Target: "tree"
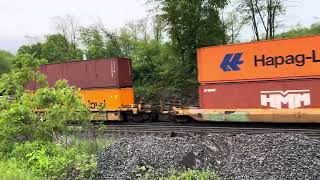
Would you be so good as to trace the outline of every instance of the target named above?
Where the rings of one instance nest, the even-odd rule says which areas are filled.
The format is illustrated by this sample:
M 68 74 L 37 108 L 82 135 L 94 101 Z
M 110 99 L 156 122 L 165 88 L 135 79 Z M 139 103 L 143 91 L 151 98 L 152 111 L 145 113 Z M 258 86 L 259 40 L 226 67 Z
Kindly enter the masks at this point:
M 0 93 L 3 95 L 9 95 L 13 96 L 17 98 L 21 96 L 22 95 L 27 84 L 30 81 L 34 78 L 38 80 L 39 84 L 43 85 L 43 81 L 44 77 L 37 72 L 37 69 L 39 65 L 47 61 L 43 60 L 45 59 L 37 59 L 32 56 L 33 55 L 27 54 L 20 54 L 22 55 L 17 55 L 13 62 L 12 71 L 9 73 L 2 75 L 0 81 Z
M 54 87 L 49 88 L 46 83 L 42 83 L 41 88 L 33 92 L 26 90 L 25 86 L 32 78 L 36 76 L 35 80 L 43 80 L 44 76 L 37 72 L 38 66 L 43 63 L 42 60 L 34 58 L 34 55 L 28 54 L 19 54 L 14 59 L 11 72 L 5 74 L 0 77 L 0 92 L 3 92 L 0 101 L 0 169 L 1 173 L 0 177 L 15 179 L 44 179 L 67 179 L 71 177 L 74 179 L 94 179 L 95 165 L 94 155 L 92 156 L 75 148 L 70 147 L 69 141 L 62 146 L 57 144 L 58 140 L 61 140 L 61 136 L 65 136 L 68 130 L 67 123 L 73 120 L 84 122 L 89 119 L 89 109 L 83 100 L 77 88 L 69 87 L 66 81 L 58 81 Z
M 119 32 L 117 34 L 117 41 L 122 52 L 123 56 L 128 57 L 132 57 L 132 54 L 137 47 L 137 44 L 139 41 L 138 37 L 136 37 L 134 32 L 130 31 L 132 30 L 126 26 L 122 28 L 121 28 Z
M 41 59 L 43 55 L 42 52 L 42 43 L 39 42 L 34 44 L 28 45 L 24 45 L 19 48 L 17 54 L 29 54 L 33 55 L 33 57 L 37 59 Z
M 101 58 L 106 56 L 105 43 L 103 38 L 98 29 L 94 26 L 90 27 L 84 27 L 80 28 L 80 38 L 79 38 L 85 49 L 86 54 L 88 58 Z
M 60 16 L 54 17 L 53 20 L 54 25 L 56 30 L 58 33 L 59 34 L 63 35 L 65 39 L 68 39 L 71 44 L 74 51 L 76 50 L 77 46 L 77 41 L 79 29 L 79 26 L 77 21 L 75 17 L 70 15 L 67 15 L 62 17 Z
M 9 72 L 11 68 L 12 63 L 14 56 L 15 55 L 13 55 L 9 52 L 2 50 L 0 50 L 0 77 L 1 75 L 1 74 Z
M 167 25 L 169 34 L 175 49 L 178 53 L 182 64 L 186 70 L 186 74 L 190 74 L 195 77 L 196 75 L 196 49 L 200 47 L 224 44 L 226 43 L 226 29 L 223 24 L 220 15 L 221 8 L 225 7 L 227 3 L 227 0 L 155 0 L 155 1 L 160 3 L 161 9 L 161 14 Z
M 53 139 L 55 133 L 64 131 L 66 122 L 70 120 L 87 120 L 89 109 L 85 104 L 80 95 L 78 89 L 69 87 L 66 81 L 58 81 L 53 88 L 49 88 L 45 80 L 44 76 L 37 71 L 39 66 L 43 60 L 35 59 L 30 54 L 26 54 L 17 56 L 11 72 L 0 77 L 0 92 L 3 92 L 4 98 L 0 98 L 0 143 L 7 142 L 13 143 L 21 141 L 27 141 L 37 139 Z M 41 88 L 32 93 L 26 90 L 26 84 L 31 81 L 35 76 L 37 81 Z M 43 116 L 38 115 L 38 111 L 42 112 Z M 42 116 L 42 120 L 46 123 L 40 121 Z
M 157 41 L 161 41 L 163 37 L 163 35 L 165 28 L 165 23 L 163 17 L 159 15 L 155 15 L 153 19 L 153 27 L 154 39 Z
M 143 18 L 139 20 L 138 19 L 137 26 L 138 26 L 143 38 L 143 40 L 147 41 L 149 37 L 148 36 L 148 18 Z
M 284 14 L 285 12 L 285 0 L 238 0 L 239 4 L 238 6 L 240 10 L 240 12 L 244 15 L 243 18 L 248 21 L 251 25 L 255 36 L 257 41 L 259 41 L 262 39 L 266 39 L 266 40 L 270 39 L 274 39 L 276 31 L 277 25 L 277 20 L 279 16 Z M 265 36 L 264 38 L 262 37 L 262 33 L 260 31 L 260 26 L 264 30 Z
M 103 32 L 101 30 L 97 25 L 89 27 L 84 27 L 80 29 L 80 40 L 84 46 L 86 54 L 87 54 L 88 58 L 92 59 L 97 58 L 104 58 L 115 57 L 120 56 L 119 51 L 120 50 L 115 47 L 114 47 L 112 42 L 110 41 L 108 37 L 105 37 Z M 106 34 L 108 33 L 106 30 Z
M 42 57 L 48 60 L 49 64 L 50 63 L 64 62 L 72 60 L 81 59 L 82 54 L 80 49 L 74 49 L 75 44 L 72 43 L 67 40 L 63 35 L 59 34 L 52 34 L 54 35 L 49 35 L 46 37 L 46 41 L 42 44 Z
M 320 35 L 320 22 L 312 24 L 310 27 L 302 27 L 299 25 L 296 26 L 298 27 L 295 27 L 286 32 L 281 33 L 275 36 L 277 38 L 290 38 L 306 36 L 315 35 Z
M 29 45 L 24 45 L 19 48 L 18 54 L 26 54 L 24 53 L 32 54 L 35 58 L 39 58 L 39 59 L 43 58 L 49 61 L 47 63 L 57 63 L 70 61 L 74 60 L 81 59 L 82 55 L 82 51 L 78 47 L 77 41 L 78 37 L 79 30 L 77 22 L 74 17 L 70 15 L 67 15 L 63 17 L 54 17 L 53 20 L 56 32 L 56 34 L 46 35 L 44 42 L 39 42 Z
M 240 35 L 240 33 L 242 29 L 245 24 L 245 22 L 244 20 L 240 18 L 240 14 L 234 10 L 231 10 L 233 11 L 227 13 L 227 18 L 225 21 L 225 26 L 227 27 L 228 41 L 229 43 L 233 44 L 237 42 Z
M 18 53 L 19 54 L 30 54 L 34 56 L 34 58 L 45 59 L 49 62 L 47 63 L 53 63 L 66 62 L 74 60 L 81 59 L 82 53 L 82 51 L 78 48 L 73 48 L 77 46 L 76 45 L 68 40 L 64 35 L 60 34 L 54 34 L 50 35 L 47 35 L 45 41 L 42 43 L 38 43 L 30 45 L 24 45 L 19 48 Z

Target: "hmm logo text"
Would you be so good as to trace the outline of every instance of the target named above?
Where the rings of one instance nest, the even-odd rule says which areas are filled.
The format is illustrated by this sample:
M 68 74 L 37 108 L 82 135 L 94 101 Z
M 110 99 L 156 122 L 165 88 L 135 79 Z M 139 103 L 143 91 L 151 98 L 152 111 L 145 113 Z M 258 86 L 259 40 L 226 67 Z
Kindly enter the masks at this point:
M 289 110 L 290 109 L 294 109 L 310 105 L 311 103 L 311 95 L 310 90 L 289 90 L 285 91 L 261 91 L 261 105 L 264 106 L 268 106 L 268 102 L 270 107 L 278 109 L 282 109 L 282 107 L 284 104 L 288 105 Z

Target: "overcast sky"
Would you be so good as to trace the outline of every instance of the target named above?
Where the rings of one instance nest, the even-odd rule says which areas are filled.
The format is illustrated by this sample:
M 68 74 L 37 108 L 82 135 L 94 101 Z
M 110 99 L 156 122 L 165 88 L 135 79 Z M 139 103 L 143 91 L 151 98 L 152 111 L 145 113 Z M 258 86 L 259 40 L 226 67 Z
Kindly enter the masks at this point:
M 45 35 L 53 32 L 53 27 L 52 18 L 59 16 L 64 16 L 68 14 L 75 16 L 81 25 L 90 25 L 97 21 L 97 19 L 101 19 L 104 24 L 113 29 L 118 28 L 131 21 L 137 20 L 148 16 L 150 7 L 145 4 L 146 0 L 0 0 L 0 49 L 8 50 L 14 53 L 22 45 L 30 42 L 31 41 L 24 37 L 29 36 L 42 37 Z M 290 2 L 286 17 L 282 17 L 285 29 L 291 27 L 299 23 L 305 26 L 307 26 L 317 21 L 316 17 L 320 17 L 320 12 L 318 9 L 320 6 L 320 0 L 290 0 Z M 242 39 L 245 40 L 253 36 L 248 32 L 243 32 Z

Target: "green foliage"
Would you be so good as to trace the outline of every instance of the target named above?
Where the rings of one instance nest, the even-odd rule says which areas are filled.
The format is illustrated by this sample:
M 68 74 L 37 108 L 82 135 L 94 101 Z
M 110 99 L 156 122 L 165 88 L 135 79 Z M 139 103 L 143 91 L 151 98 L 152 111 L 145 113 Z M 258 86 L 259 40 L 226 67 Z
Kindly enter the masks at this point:
M 96 26 L 81 29 L 80 34 L 81 35 L 80 39 L 83 43 L 89 59 L 92 58 L 108 58 L 121 55 L 129 57 L 133 60 L 133 74 L 135 94 L 140 97 L 146 97 L 151 100 L 158 102 L 159 97 L 164 98 L 171 96 L 182 97 L 180 96 L 187 97 L 191 95 L 182 90 L 186 87 L 194 87 L 196 80 L 194 75 L 190 81 L 190 74 L 187 75 L 183 65 L 174 50 L 172 43 L 169 42 L 165 43 L 161 42 L 160 31 L 156 37 L 158 39 L 152 39 L 150 34 L 144 34 L 148 31 L 142 28 L 140 23 L 134 24 L 132 23 L 120 29 L 120 31 L 113 34 L 117 45 L 121 51 L 120 53 L 114 45 L 114 42 L 108 37 L 105 34 L 101 29 Z
M 220 17 L 220 9 L 226 6 L 227 0 L 211 1 L 199 1 L 175 0 L 171 1 L 163 0 L 153 0 L 159 3 L 161 10 L 154 20 L 154 38 L 148 34 L 141 39 L 137 38 L 135 29 L 132 25 L 122 30 L 118 39 L 126 40 L 121 44 L 126 44 L 129 54 L 133 61 L 134 86 L 136 95 L 146 97 L 154 101 L 182 98 L 187 99 L 186 104 L 194 104 L 197 100 L 197 75 L 196 54 L 197 48 L 207 46 L 225 44 L 227 40 L 226 29 Z M 162 33 L 166 28 L 171 41 L 162 42 Z
M 2 160 L 0 160 L 0 179 L 7 180 L 30 180 L 40 180 L 40 178 L 36 176 L 33 172 L 26 167 L 19 161 L 14 158 L 10 158 L 12 159 Z
M 35 109 L 41 110 L 44 114 L 45 119 L 46 123 L 54 123 L 55 125 L 59 124 L 63 127 L 65 122 L 74 120 L 78 122 L 85 122 L 88 118 L 89 110 L 87 106 L 85 105 L 81 95 L 79 89 L 69 87 L 67 81 L 61 80 L 56 82 L 55 86 L 52 88 L 43 88 L 39 89 L 31 96 L 29 95 L 28 101 L 32 103 L 32 107 Z
M 288 31 L 277 35 L 276 38 L 290 38 L 306 36 L 313 35 L 319 35 L 320 33 L 320 23 L 316 23 L 314 24 L 313 24 L 309 27 L 302 27 L 298 25 L 298 26 Z
M 83 45 L 85 46 L 86 50 L 87 57 L 91 59 L 99 58 L 103 58 L 108 57 L 106 47 L 106 43 L 107 43 L 104 38 L 100 31 L 95 27 L 90 27 L 86 28 L 82 28 L 80 31 L 80 39 Z
M 23 105 L 19 105 L 15 103 L 9 108 L 1 111 L 0 116 L 0 127 L 1 125 L 0 134 L 0 141 L 3 146 L 0 147 L 0 152 L 2 149 L 2 152 L 10 151 L 9 147 L 12 147 L 12 143 L 16 142 L 29 140 L 33 139 L 35 135 L 35 131 L 34 127 L 37 122 L 36 121 L 36 115 L 32 110 L 31 108 Z
M 93 26 L 80 28 L 79 33 L 79 40 L 88 59 L 119 57 L 128 57 L 132 58 L 135 93 L 138 97 L 145 97 L 153 102 L 157 102 L 161 99 L 174 98 L 178 97 L 180 98 L 191 99 L 191 103 L 197 100 L 196 49 L 199 47 L 222 44 L 226 43 L 226 31 L 220 18 L 219 10 L 226 5 L 226 0 L 212 1 L 199 1 L 195 2 L 185 1 L 176 1 L 154 0 L 160 2 L 162 8 L 162 12 L 154 17 L 150 24 L 148 19 L 142 19 L 136 22 L 130 23 L 116 31 L 112 32 L 107 30 L 100 24 Z M 43 43 L 20 47 L 18 54 L 25 53 L 33 54 L 37 58 L 42 58 L 47 59 L 49 63 L 68 61 L 72 57 L 77 57 L 78 51 L 75 43 L 70 43 L 63 35 L 57 34 L 47 36 L 45 43 Z M 166 29 L 168 29 L 170 40 L 164 38 Z M 189 11 L 186 15 L 185 11 Z
M 227 4 L 228 0 L 200 0 L 196 1 L 182 0 L 154 0 L 160 3 L 162 16 L 168 25 L 168 31 L 175 50 L 177 52 L 185 70 L 185 75 L 196 76 L 196 52 L 197 48 L 207 46 L 226 44 L 226 28 L 223 24 L 220 15 L 220 9 L 224 8 Z
M 0 50 L 0 77 L 1 75 L 1 74 L 9 72 L 11 68 L 12 63 L 14 56 L 9 52 L 2 50 Z
M 155 177 L 154 175 L 152 167 L 148 167 L 142 166 L 140 167 L 138 167 L 135 173 L 136 173 L 136 178 L 140 180 L 185 180 L 219 180 L 220 178 L 212 171 L 205 171 L 193 170 L 189 170 L 185 172 L 178 172 L 174 171 L 170 172 L 168 176 L 164 177 Z
M 187 87 L 192 87 L 192 84 L 196 84 L 196 80 L 190 81 L 190 75 L 185 75 L 185 69 L 180 67 L 183 66 L 172 49 L 172 45 L 169 43 L 162 44 L 156 41 L 149 41 L 148 44 L 144 44 L 145 47 L 138 48 L 135 50 L 133 67 L 135 88 L 135 93 L 138 95 L 147 97 L 154 100 L 159 100 L 160 97 L 164 99 L 168 98 L 181 97 L 189 97 L 192 95 L 189 95 L 190 91 L 185 91 Z
M 0 113 L 0 123 L 1 127 L 0 132 L 1 141 L 11 142 L 12 141 L 20 142 L 29 140 L 40 139 L 51 140 L 55 138 L 56 133 L 62 133 L 66 131 L 65 125 L 71 121 L 74 120 L 78 122 L 86 122 L 89 115 L 89 109 L 84 103 L 79 94 L 79 89 L 68 88 L 65 81 L 58 81 L 55 87 L 51 88 L 43 88 L 39 89 L 33 94 L 24 92 L 19 99 L 13 100 L 9 102 L 2 101 L 4 107 Z
M 93 155 L 81 152 L 75 148 L 69 147 L 66 148 L 52 143 L 67 131 L 66 125 L 70 120 L 74 120 L 83 122 L 87 120 L 89 115 L 90 110 L 84 103 L 78 89 L 69 87 L 65 80 L 59 81 L 53 87 L 49 88 L 46 83 L 40 83 L 43 87 L 32 93 L 25 90 L 26 84 L 32 79 L 44 81 L 44 77 L 36 71 L 38 67 L 43 61 L 35 58 L 31 55 L 27 54 L 20 54 L 15 58 L 12 71 L 8 74 L 4 74 L 0 79 L 0 88 L 4 95 L 0 99 L 0 165 L 8 162 L 7 168 L 0 168 L 0 178 L 13 179 L 21 177 L 15 174 L 20 173 L 24 178 L 37 179 L 41 179 L 45 178 L 50 179 L 90 179 L 94 178 L 96 163 Z
M 45 43 L 42 44 L 42 54 L 43 58 L 47 59 L 49 63 L 52 63 L 65 62 L 69 60 L 81 59 L 82 54 L 80 50 L 76 48 L 75 44 L 70 43 L 66 37 L 60 34 L 54 34 L 52 35 L 47 36 Z
M 37 59 L 41 59 L 43 57 L 42 52 L 42 43 L 34 43 L 36 44 L 28 45 L 24 45 L 19 48 L 17 54 L 29 54 L 33 56 L 33 57 Z
M 274 39 L 276 32 L 279 27 L 279 17 L 285 15 L 287 6 L 286 5 L 286 1 L 284 0 L 238 0 L 232 5 L 236 7 L 233 11 L 241 13 L 239 15 L 244 22 L 250 26 L 255 37 L 255 41 Z
M 220 12 L 227 4 L 227 0 L 192 1 L 184 0 L 153 0 L 159 3 L 161 9 L 160 13 L 155 15 L 151 24 L 148 19 L 142 19 L 136 22 L 130 23 L 116 31 L 112 32 L 106 29 L 100 24 L 88 27 L 82 27 L 79 31 L 79 41 L 84 49 L 88 59 L 119 57 L 130 57 L 133 61 L 133 71 L 135 92 L 138 97 L 145 97 L 154 102 L 160 99 L 175 98 L 183 98 L 191 100 L 190 102 L 196 102 L 197 96 L 197 84 L 196 52 L 199 47 L 225 44 L 227 40 L 226 29 L 221 19 Z M 75 43 L 70 43 L 64 35 L 57 34 L 47 36 L 45 43 L 21 47 L 18 54 L 23 53 L 33 54 L 35 57 L 47 59 L 49 63 L 63 62 L 79 56 L 78 50 Z M 166 30 L 170 38 L 164 39 L 165 35 Z
M 55 138 L 55 133 L 61 133 L 66 130 L 65 125 L 67 121 L 74 120 L 80 121 L 82 122 L 87 120 L 89 115 L 89 109 L 84 103 L 79 93 L 78 89 L 68 87 L 68 86 L 66 81 L 58 81 L 54 87 L 50 88 L 43 83 L 43 88 L 38 89 L 35 93 L 28 92 L 24 89 L 27 83 L 34 77 L 39 81 L 39 79 L 44 80 L 42 75 L 36 71 L 39 64 L 41 64 L 41 60 L 37 60 L 30 55 L 24 54 L 26 55 L 18 55 L 14 62 L 13 69 L 10 73 L 3 75 L 0 80 L 0 89 L 4 95 L 8 95 L 0 99 L 0 142 L 7 145 L 0 146 L 0 152 L 8 152 L 14 143 L 40 139 L 45 140 L 51 140 Z
M 67 135 L 66 144 L 57 145 L 47 141 L 35 141 L 16 144 L 11 152 L 0 158 L 0 179 L 44 179 L 42 178 L 51 179 L 94 179 L 96 172 L 96 160 L 95 155 L 97 151 L 102 148 L 105 148 L 111 144 L 113 140 L 104 138 L 90 139 L 81 139 L 73 136 L 69 137 Z
M 109 146 L 113 143 L 113 140 L 110 138 L 104 138 L 86 139 L 80 139 L 75 137 L 71 137 L 69 146 L 87 154 L 91 155 L 95 155 L 96 154 L 98 150 L 105 148 Z
M 9 73 L 2 75 L 0 81 L 0 92 L 4 95 L 8 95 L 21 96 L 21 95 L 24 90 L 24 89 L 28 82 L 34 78 L 38 81 L 39 84 L 43 85 L 45 84 L 44 80 L 44 76 L 40 74 L 36 71 L 39 65 L 47 61 L 41 59 L 37 59 L 32 56 L 33 55 L 27 54 L 20 54 L 22 55 L 17 55 L 17 56 L 13 61 L 12 71 Z
M 168 176 L 170 177 L 165 178 L 165 180 L 219 180 L 218 176 L 215 175 L 215 173 L 208 171 L 201 171 L 191 170 L 186 172 L 174 175 Z
M 30 45 L 25 45 L 20 47 L 18 51 L 18 55 L 21 54 L 28 54 L 33 55 L 34 58 L 43 59 L 41 58 L 45 59 L 50 63 L 56 63 L 67 62 L 72 60 L 81 59 L 82 53 L 82 52 L 79 48 L 78 49 L 76 44 L 69 41 L 64 35 L 60 34 L 54 34 L 46 36 L 46 40 L 42 43 L 38 43 Z
M 15 176 L 14 172 L 21 172 L 27 176 L 25 177 L 40 179 L 44 178 L 49 179 L 64 179 L 68 178 L 73 179 L 93 179 L 95 175 L 96 167 L 96 163 L 94 155 L 89 155 L 78 150 L 74 148 L 65 148 L 56 145 L 52 143 L 40 141 L 36 141 L 32 142 L 26 142 L 23 144 L 17 144 L 10 154 L 8 159 L 3 159 L 0 163 L 8 163 L 11 167 L 0 169 L 4 173 L 0 173 L 12 178 Z

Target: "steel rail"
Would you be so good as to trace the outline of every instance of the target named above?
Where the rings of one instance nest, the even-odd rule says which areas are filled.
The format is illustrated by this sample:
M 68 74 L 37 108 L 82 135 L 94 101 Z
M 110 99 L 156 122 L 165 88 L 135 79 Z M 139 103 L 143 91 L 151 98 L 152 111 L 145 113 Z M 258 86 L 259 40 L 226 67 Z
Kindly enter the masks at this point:
M 98 129 L 99 133 L 106 134 L 123 135 L 127 134 L 134 135 L 134 134 L 151 135 L 157 134 L 164 135 L 172 135 L 172 133 L 179 136 L 194 134 L 207 134 L 211 133 L 216 134 L 223 134 L 230 135 L 245 134 L 252 135 L 256 134 L 275 133 L 290 133 L 306 135 L 306 136 L 314 138 L 320 138 L 320 128 L 291 128 L 263 127 L 209 127 L 203 127 L 179 125 L 150 125 L 146 124 L 140 125 L 141 124 L 132 125 L 134 124 L 123 125 L 119 125 L 108 125 L 99 130 Z

